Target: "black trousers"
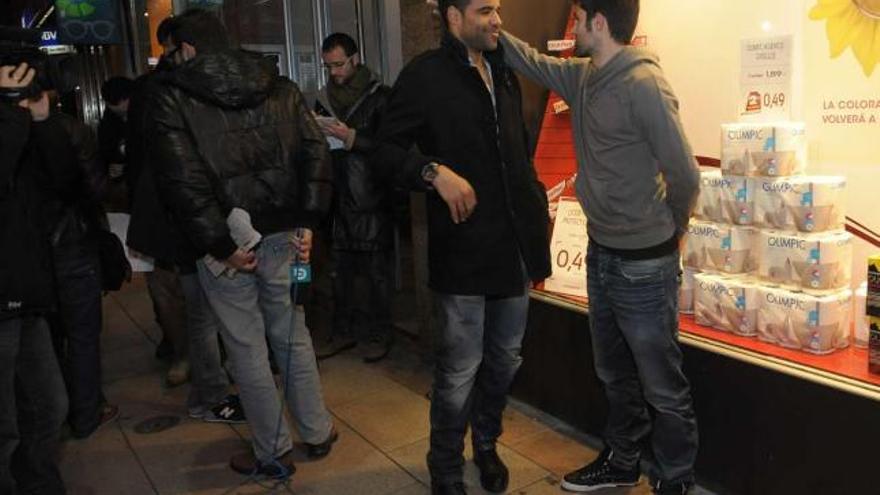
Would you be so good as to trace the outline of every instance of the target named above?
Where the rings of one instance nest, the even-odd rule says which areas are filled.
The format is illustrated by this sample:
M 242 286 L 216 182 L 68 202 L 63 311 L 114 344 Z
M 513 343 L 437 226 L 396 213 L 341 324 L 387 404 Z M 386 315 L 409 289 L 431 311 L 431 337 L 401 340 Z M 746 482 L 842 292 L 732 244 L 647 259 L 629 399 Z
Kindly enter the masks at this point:
M 333 334 L 339 336 L 366 338 L 372 340 L 388 341 L 392 337 L 391 304 L 392 267 L 391 263 L 392 251 L 367 252 L 335 250 L 333 254 L 334 258 L 333 283 L 334 310 L 333 317 Z M 363 290 L 358 290 L 358 278 L 363 280 Z

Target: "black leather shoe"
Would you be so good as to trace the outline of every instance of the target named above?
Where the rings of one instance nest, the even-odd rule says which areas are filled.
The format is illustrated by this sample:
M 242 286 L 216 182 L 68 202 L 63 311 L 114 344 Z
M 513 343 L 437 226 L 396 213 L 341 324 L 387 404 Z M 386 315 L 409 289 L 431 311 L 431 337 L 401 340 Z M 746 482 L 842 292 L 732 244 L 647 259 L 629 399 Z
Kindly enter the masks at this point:
M 482 487 L 487 491 L 494 493 L 500 493 L 507 490 L 509 479 L 509 473 L 508 469 L 498 455 L 496 449 L 481 451 L 474 451 L 474 461 L 480 471 L 480 479 Z
M 328 438 L 324 442 L 317 444 L 313 444 L 305 443 L 307 450 L 307 456 L 311 459 L 316 460 L 327 456 L 330 452 L 332 448 L 332 444 L 336 442 L 338 438 L 338 432 L 334 425 Z
M 463 482 L 457 482 L 455 483 L 444 484 L 436 483 L 432 483 L 431 488 L 431 495 L 467 495 Z

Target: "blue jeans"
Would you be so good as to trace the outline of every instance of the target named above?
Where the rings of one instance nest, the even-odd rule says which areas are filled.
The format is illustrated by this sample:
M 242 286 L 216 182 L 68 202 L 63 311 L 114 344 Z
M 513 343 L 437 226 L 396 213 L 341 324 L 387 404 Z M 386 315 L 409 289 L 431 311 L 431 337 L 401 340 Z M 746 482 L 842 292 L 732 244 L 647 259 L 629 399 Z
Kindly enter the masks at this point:
M 332 420 L 324 403 L 318 370 L 309 330 L 306 326 L 303 311 L 292 304 L 290 293 L 291 282 L 289 268 L 294 252 L 292 233 L 284 232 L 264 237 L 256 251 L 257 267 L 254 273 L 237 272 L 232 278 L 225 275 L 215 277 L 201 260 L 197 264 L 200 281 L 210 304 L 221 323 L 220 330 L 227 353 L 229 371 L 239 387 L 240 396 L 252 433 L 255 456 L 262 462 L 270 462 L 293 448 L 290 432 L 282 413 L 282 406 L 271 370 L 268 357 L 267 337 L 283 377 L 289 407 L 302 441 L 313 444 L 324 442 L 331 434 Z
M 61 427 L 66 417 L 68 404 L 65 387 L 54 351 L 47 321 L 41 317 L 29 316 L 0 320 L 0 494 L 22 493 L 46 495 L 64 494 L 65 490 L 57 466 L 56 459 Z
M 651 475 L 653 479 L 668 482 L 692 482 L 698 443 L 697 425 L 688 381 L 682 370 L 682 354 L 678 341 L 678 293 L 680 281 L 680 258 L 678 253 L 658 258 L 642 260 L 628 260 L 606 249 L 591 243 L 588 249 L 588 291 L 590 310 L 589 317 L 596 371 L 604 386 L 609 405 L 609 414 L 605 434 L 606 444 L 614 451 L 613 464 L 628 470 L 638 466 L 640 440 L 650 433 L 656 469 Z
M 522 361 L 520 354 L 528 314 L 528 295 L 527 290 L 523 295 L 503 298 L 451 295 L 435 293 L 436 311 L 440 327 L 436 349 L 436 359 L 430 415 L 431 419 L 430 449 L 427 460 L 433 482 L 450 483 L 462 480 L 464 460 L 463 453 L 466 429 L 470 423 L 474 451 L 492 450 L 502 431 L 502 415 L 511 383 Z
M 227 393 L 229 382 L 226 372 L 222 365 L 219 340 L 220 322 L 211 307 L 199 281 L 197 273 L 181 273 L 178 278 L 184 295 L 187 320 L 188 350 L 191 369 L 191 387 L 186 406 L 191 410 L 207 409 L 219 403 Z

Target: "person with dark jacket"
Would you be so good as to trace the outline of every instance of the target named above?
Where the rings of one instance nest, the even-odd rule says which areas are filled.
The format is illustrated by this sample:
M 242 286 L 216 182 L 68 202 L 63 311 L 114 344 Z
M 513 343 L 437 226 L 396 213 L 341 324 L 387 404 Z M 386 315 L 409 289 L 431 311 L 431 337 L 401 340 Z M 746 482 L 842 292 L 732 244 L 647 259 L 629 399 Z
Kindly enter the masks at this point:
M 398 180 L 412 189 L 428 190 L 429 284 L 434 291 L 439 329 L 431 408 L 431 434 L 428 461 L 434 494 L 465 494 L 462 481 L 464 435 L 470 423 L 475 463 L 480 468 L 482 485 L 487 491 L 498 492 L 506 490 L 510 474 L 495 450 L 509 386 L 522 360 L 520 350 L 526 324 L 529 283 L 545 279 L 550 272 L 547 199 L 529 157 L 519 84 L 515 76 L 503 61 L 503 52 L 496 46 L 501 25 L 499 0 L 452 0 L 439 2 L 445 31 L 441 47 L 418 56 L 404 68 L 393 88 L 379 134 L 381 144 L 373 155 L 373 167 L 392 170 Z M 409 150 L 412 144 L 417 144 L 419 152 Z
M 237 395 L 228 394 L 229 379 L 222 365 L 219 341 L 219 323 L 204 294 L 196 270 L 197 250 L 185 235 L 157 193 L 154 174 L 150 164 L 150 150 L 147 144 L 148 129 L 147 94 L 161 87 L 160 80 L 173 70 L 173 63 L 168 56 L 175 48 L 171 39 L 174 17 L 168 17 L 159 24 L 156 35 L 165 52 L 156 68 L 136 80 L 137 86 L 129 103 L 128 120 L 128 181 L 132 208 L 127 238 L 128 247 L 154 259 L 154 270 L 147 273 L 147 284 L 166 347 L 170 349 L 173 356 L 172 364 L 166 376 L 166 384 L 175 385 L 183 383 L 189 370 L 191 385 L 187 400 L 188 413 L 191 418 L 220 423 L 244 423 L 244 413 Z
M 31 132 L 33 124 L 49 117 L 49 102 L 45 93 L 36 101 L 23 98 L 36 72 L 23 64 L 17 67 L 0 66 L 0 211 L 0 251 L 3 260 L 0 264 L 0 493 L 64 493 L 65 489 L 57 465 L 56 457 L 61 428 L 67 413 L 67 396 L 45 316 L 56 306 L 49 243 L 43 231 L 41 206 L 34 173 L 41 157 L 33 151 L 54 143 L 38 142 Z
M 134 81 L 126 77 L 116 76 L 105 81 L 101 88 L 101 94 L 106 106 L 98 127 L 98 144 L 100 156 L 109 176 L 108 189 L 105 199 L 108 209 L 112 211 L 127 212 L 129 208 L 128 190 L 125 181 L 128 158 L 126 124 L 130 102 L 135 86 Z
M 73 437 L 84 438 L 117 416 L 119 408 L 106 402 L 102 389 L 100 341 L 102 326 L 102 284 L 98 232 L 107 228 L 101 201 L 106 185 L 106 174 L 98 156 L 97 147 L 92 130 L 74 117 L 53 111 L 46 120 L 32 125 L 32 135 L 41 143 L 51 143 L 33 151 L 39 155 L 40 166 L 35 168 L 38 190 L 42 199 L 44 234 L 50 239 L 59 310 L 51 316 L 50 322 L 69 395 L 69 422 Z
M 260 55 L 231 48 L 224 26 L 214 14 L 196 8 L 176 17 L 172 35 L 176 67 L 148 97 L 150 164 L 156 175 L 159 194 L 200 253 L 208 254 L 213 260 L 200 259 L 197 264 L 200 282 L 214 311 L 222 322 L 221 333 L 228 355 L 228 367 L 238 386 L 253 438 L 253 450 L 233 457 L 230 466 L 239 473 L 286 477 L 293 473 L 292 442 L 269 365 L 266 336 L 280 365 L 288 404 L 310 458 L 326 456 L 338 435 L 323 400 L 316 360 L 301 308 L 291 302 L 291 264 L 298 259 L 307 263 L 311 246 L 311 229 L 328 213 L 332 190 L 332 173 L 326 142 L 295 83 L 279 75 L 275 62 Z M 256 246 L 236 234 L 251 231 L 250 226 L 263 236 Z
M 375 174 L 366 159 L 375 146 L 375 136 L 389 91 L 369 68 L 359 63 L 357 43 L 345 33 L 335 33 L 325 39 L 322 46 L 322 59 L 331 79 L 315 103 L 319 126 L 337 147 L 331 151 L 334 168 L 334 202 L 332 210 L 333 288 L 334 310 L 331 337 L 319 347 L 317 353 L 319 359 L 330 357 L 357 344 L 354 333 L 356 308 L 365 307 L 367 319 L 364 323 L 368 331 L 364 360 L 369 363 L 379 361 L 387 355 L 393 342 L 391 315 L 391 263 L 394 235 L 390 187 Z M 367 301 L 361 301 L 356 297 L 355 282 L 358 277 L 365 278 Z

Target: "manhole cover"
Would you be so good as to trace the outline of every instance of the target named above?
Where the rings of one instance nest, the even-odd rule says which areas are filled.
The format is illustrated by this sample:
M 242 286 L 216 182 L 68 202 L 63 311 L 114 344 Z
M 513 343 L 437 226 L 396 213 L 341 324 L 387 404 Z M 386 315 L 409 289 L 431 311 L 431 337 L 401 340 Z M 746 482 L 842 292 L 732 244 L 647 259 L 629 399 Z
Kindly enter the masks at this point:
M 180 422 L 180 418 L 176 416 L 159 416 L 157 417 L 149 418 L 137 424 L 134 428 L 135 432 L 139 434 L 152 434 L 161 432 L 177 426 Z

